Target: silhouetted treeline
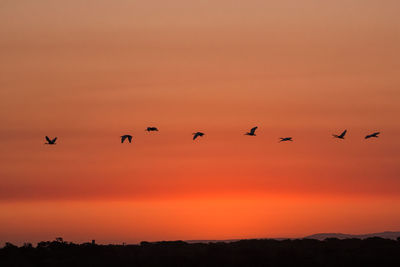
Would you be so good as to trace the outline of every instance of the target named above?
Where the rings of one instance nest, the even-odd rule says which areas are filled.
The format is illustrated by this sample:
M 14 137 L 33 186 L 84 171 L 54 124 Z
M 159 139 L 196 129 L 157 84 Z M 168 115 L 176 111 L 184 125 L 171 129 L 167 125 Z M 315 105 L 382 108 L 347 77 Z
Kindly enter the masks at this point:
M 21 248 L 8 243 L 0 251 L 0 266 L 13 267 L 38 266 L 42 267 L 53 266 L 111 266 L 141 266 L 145 267 L 158 266 L 239 266 L 332 266 L 336 267 L 343 266 L 400 266 L 400 239 L 394 240 L 378 238 L 358 239 L 328 239 L 321 241 L 311 239 L 285 240 L 280 241 L 268 239 L 258 240 L 245 240 L 229 243 L 198 243 L 192 244 L 181 241 L 148 243 L 143 241 L 140 245 L 98 245 L 90 243 L 76 244 L 65 242 L 59 237 L 56 241 L 40 242 L 35 248 L 30 244 L 24 244 Z

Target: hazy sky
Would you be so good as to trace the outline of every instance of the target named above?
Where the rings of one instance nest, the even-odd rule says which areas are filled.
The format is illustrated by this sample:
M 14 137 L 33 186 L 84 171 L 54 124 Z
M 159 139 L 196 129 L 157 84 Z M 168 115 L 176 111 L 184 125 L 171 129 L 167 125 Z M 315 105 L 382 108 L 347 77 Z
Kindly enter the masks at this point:
M 311 0 L 247 1 L 218 0 L 208 1 L 135 1 L 131 0 L 95 1 L 14 1 L 0 0 L 0 243 L 49 240 L 62 235 L 67 241 L 134 242 L 145 240 L 250 238 L 259 237 L 303 236 L 317 232 L 343 232 L 358 233 L 400 229 L 400 104 L 400 36 L 399 1 L 346 0 L 330 1 Z M 44 146 L 44 135 L 59 138 L 57 146 Z M 330 134 L 349 129 L 346 140 L 334 140 Z M 381 138 L 367 141 L 362 138 L 373 131 L 382 131 Z M 120 145 L 121 134 L 133 134 L 133 143 Z M 207 135 L 193 143 L 191 133 L 200 130 Z M 257 125 L 257 137 L 244 136 L 244 132 Z M 294 136 L 294 143 L 277 143 L 279 137 Z M 160 133 L 148 133 L 143 130 L 148 126 L 158 126 Z

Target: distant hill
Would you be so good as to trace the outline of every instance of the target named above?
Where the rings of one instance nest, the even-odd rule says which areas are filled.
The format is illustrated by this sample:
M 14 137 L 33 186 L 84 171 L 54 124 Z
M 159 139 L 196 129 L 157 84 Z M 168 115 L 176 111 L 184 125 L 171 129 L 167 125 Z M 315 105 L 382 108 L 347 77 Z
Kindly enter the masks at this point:
M 293 239 L 295 238 L 257 238 L 255 239 L 234 239 L 216 240 L 187 240 L 183 241 L 186 242 L 190 244 L 203 243 L 205 244 L 210 243 L 217 243 L 221 242 L 226 243 L 231 243 L 240 241 L 245 240 L 263 240 L 268 239 L 280 241 L 284 240 Z
M 280 241 L 290 239 L 309 239 L 324 240 L 327 238 L 349 239 L 354 238 L 360 239 L 364 239 L 372 237 L 380 237 L 385 239 L 389 239 L 396 240 L 399 236 L 400 238 L 400 232 L 385 231 L 385 232 L 356 235 L 339 233 L 321 233 L 315 234 L 301 238 L 257 238 L 260 239 L 271 239 Z M 225 240 L 186 240 L 184 241 L 191 244 L 200 243 L 215 243 L 222 242 L 227 243 L 236 242 L 242 240 L 250 240 L 248 239 L 229 239 Z
M 394 239 L 394 240 L 400 237 L 400 232 L 396 232 L 384 231 L 386 232 L 374 233 L 357 235 L 338 233 L 319 233 L 304 237 L 304 238 L 309 239 L 326 240 L 324 239 L 328 238 L 349 239 L 352 238 L 364 239 L 372 237 L 379 237 L 387 239 Z
M 224 240 L 187 240 L 183 241 L 186 242 L 190 244 L 203 243 L 215 243 L 222 242 L 227 243 L 236 242 L 241 240 L 243 239 L 228 239 Z

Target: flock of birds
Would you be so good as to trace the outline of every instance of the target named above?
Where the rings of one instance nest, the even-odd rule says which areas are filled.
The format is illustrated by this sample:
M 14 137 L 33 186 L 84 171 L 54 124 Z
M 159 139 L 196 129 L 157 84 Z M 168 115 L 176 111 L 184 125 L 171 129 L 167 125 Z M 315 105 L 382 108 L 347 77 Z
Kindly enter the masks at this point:
M 123 142 L 127 139 L 130 144 L 132 141 L 133 136 L 131 135 L 123 135 L 119 138 L 121 138 L 121 143 L 125 143 Z M 47 136 L 45 137 L 47 142 L 44 144 L 51 145 L 55 145 L 56 143 L 57 137 L 51 139 Z M 252 128 L 251 127 L 250 131 L 245 133 L 245 135 L 254 136 L 256 136 L 255 131 L 259 128 L 256 126 Z M 340 135 L 334 134 L 333 135 L 334 138 L 343 139 L 345 139 L 345 136 L 348 130 L 344 130 Z M 374 138 L 378 138 L 380 133 L 381 132 L 375 132 L 366 136 L 365 135 L 365 139 Z M 292 142 L 294 138 L 290 137 L 281 137 L 279 142 Z M 205 133 L 201 132 L 196 132 L 194 133 L 193 134 L 193 140 L 195 140 L 199 137 L 201 137 L 205 135 Z M 148 132 L 159 131 L 157 127 L 148 127 L 144 130 Z

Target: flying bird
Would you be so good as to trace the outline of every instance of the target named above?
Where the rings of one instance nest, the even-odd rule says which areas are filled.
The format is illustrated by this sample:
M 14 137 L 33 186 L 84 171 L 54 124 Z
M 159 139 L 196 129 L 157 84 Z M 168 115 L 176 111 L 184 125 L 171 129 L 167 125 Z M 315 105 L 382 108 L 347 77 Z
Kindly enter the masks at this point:
M 366 136 L 365 135 L 365 139 L 373 138 L 377 138 L 380 136 L 377 136 L 381 133 L 380 132 L 376 132 L 371 134 L 370 134 Z
M 245 133 L 245 135 L 254 136 L 256 136 L 255 131 L 256 131 L 258 127 L 256 126 L 257 127 L 253 127 L 250 131 L 250 132 Z
M 193 140 L 194 140 L 198 137 L 200 136 L 201 137 L 205 134 L 201 132 L 200 132 L 193 133 L 194 137 L 193 135 Z
M 158 128 L 156 127 L 147 127 L 145 131 L 149 131 L 147 132 L 154 131 L 158 131 Z
M 292 139 L 292 137 L 287 137 L 285 138 L 279 138 L 282 139 L 278 142 L 294 141 Z
M 55 137 L 55 138 L 51 140 L 48 136 L 45 137 L 47 141 L 48 142 L 44 144 L 53 145 L 57 144 L 55 143 L 57 139 L 57 137 Z
M 344 139 L 345 134 L 346 136 L 347 130 L 345 130 L 339 135 L 333 134 L 333 137 L 336 138 L 340 139 Z
M 121 143 L 124 143 L 125 139 L 129 139 L 128 140 L 130 144 L 132 140 L 132 136 L 130 135 L 124 135 L 122 136 L 121 137 Z

